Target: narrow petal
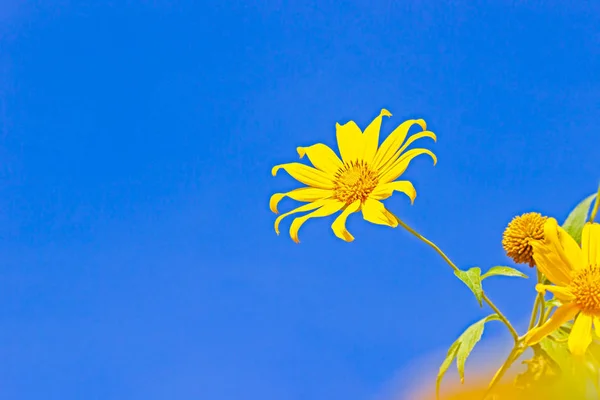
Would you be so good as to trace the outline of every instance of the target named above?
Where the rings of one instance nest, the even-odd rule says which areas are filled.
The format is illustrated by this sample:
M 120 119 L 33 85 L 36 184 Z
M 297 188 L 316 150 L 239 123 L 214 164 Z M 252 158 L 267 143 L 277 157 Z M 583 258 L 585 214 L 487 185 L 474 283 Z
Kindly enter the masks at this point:
M 564 256 L 567 261 L 571 266 L 571 269 L 575 270 L 579 270 L 587 266 L 586 258 L 581 248 L 572 236 L 565 231 L 562 227 L 558 226 L 558 236 L 561 246 L 564 251 Z
M 301 159 L 306 155 L 310 161 L 315 167 L 333 177 L 339 169 L 343 167 L 343 163 L 331 148 L 324 144 L 319 143 L 308 147 L 298 147 L 297 151 Z
M 582 234 L 582 253 L 585 258 L 584 262 L 588 265 L 600 265 L 600 224 L 596 223 L 585 223 Z
M 592 340 L 592 324 L 593 320 L 592 316 L 586 314 L 581 312 L 575 321 L 568 339 L 568 347 L 572 354 L 577 355 L 584 355 Z
M 406 150 L 410 144 L 419 139 L 427 137 L 432 138 L 435 142 L 437 139 L 436 135 L 430 131 L 424 131 L 410 136 L 402 146 L 398 149 L 395 152 L 388 160 L 387 162 L 383 162 L 378 165 L 378 169 L 381 171 L 387 170 Z
M 390 117 L 391 113 L 387 109 L 382 109 L 378 117 L 375 118 L 364 131 L 363 136 L 364 143 L 364 147 L 362 157 L 363 160 L 368 163 L 371 163 L 376 154 L 379 143 L 379 138 L 382 120 L 383 116 Z
M 566 287 L 550 285 L 537 284 L 535 288 L 540 293 L 544 294 L 548 291 L 554 294 L 554 296 L 562 302 L 567 302 L 572 301 L 575 297 L 571 291 L 571 290 Z
M 334 185 L 331 177 L 324 172 L 300 163 L 288 163 L 275 166 L 272 170 L 272 174 L 274 177 L 279 169 L 283 169 L 291 175 L 295 179 L 309 186 L 324 189 L 332 189 Z
M 434 162 L 434 166 L 437 162 L 437 158 L 430 150 L 424 149 L 412 149 L 405 153 L 389 167 L 389 169 L 379 172 L 379 179 L 381 183 L 387 183 L 396 180 L 399 176 L 403 174 L 412 159 L 421 154 L 426 154 L 430 156 Z
M 377 151 L 373 163 L 378 168 L 379 168 L 391 160 L 404 141 L 411 127 L 416 124 L 420 125 L 424 131 L 426 128 L 426 122 L 422 119 L 415 120 L 411 119 L 404 122 L 394 129 L 383 142 Z
M 364 144 L 364 138 L 360 129 L 354 121 L 350 121 L 344 125 L 336 124 L 336 135 L 340 154 L 344 163 L 348 163 L 352 161 L 357 161 L 362 155 Z
M 277 193 L 271 196 L 269 204 L 271 212 L 278 214 L 277 204 L 285 197 L 288 197 L 294 200 L 304 202 L 312 202 L 321 199 L 325 199 L 330 197 L 334 194 L 332 190 L 322 189 L 310 187 L 302 187 L 304 188 L 299 188 L 286 193 Z
M 276 218 L 274 225 L 275 230 L 277 235 L 280 235 L 279 226 L 280 222 L 286 217 L 293 214 L 301 212 L 310 211 L 321 207 L 326 202 L 325 198 L 296 208 L 286 213 L 282 214 Z
M 562 246 L 561 239 L 559 239 L 559 229 L 557 222 L 554 218 L 548 218 L 544 225 L 544 240 L 532 240 L 530 243 L 533 249 L 533 256 L 537 267 L 552 283 L 563 286 L 567 286 L 570 282 L 573 269 L 573 262 L 568 259 Z M 561 236 L 568 235 L 563 230 L 560 234 Z
M 289 230 L 291 238 L 297 243 L 299 243 L 298 232 L 301 226 L 310 218 L 323 217 L 333 214 L 343 208 L 344 203 L 336 200 L 327 200 L 323 206 L 315 211 L 304 216 L 295 218 L 292 223 Z
M 349 215 L 356 212 L 360 209 L 361 205 L 361 201 L 357 200 L 345 208 L 341 214 L 336 218 L 331 227 L 335 235 L 339 238 L 347 242 L 350 242 L 354 240 L 353 235 L 347 230 L 345 225 L 347 219 Z
M 363 218 L 368 221 L 377 224 L 390 226 L 395 228 L 398 224 L 397 218 L 390 212 L 386 209 L 384 205 L 380 201 L 368 198 L 364 203 L 362 207 Z
M 579 310 L 574 303 L 568 303 L 557 308 L 553 315 L 541 327 L 530 330 L 526 335 L 525 340 L 525 344 L 529 346 L 535 344 L 567 322 L 574 318 Z
M 416 197 L 416 191 L 413 185 L 410 181 L 395 181 L 393 182 L 387 183 L 377 186 L 369 196 L 371 198 L 377 200 L 381 200 L 389 198 L 393 194 L 394 190 L 405 194 L 411 199 L 411 204 L 413 204 Z

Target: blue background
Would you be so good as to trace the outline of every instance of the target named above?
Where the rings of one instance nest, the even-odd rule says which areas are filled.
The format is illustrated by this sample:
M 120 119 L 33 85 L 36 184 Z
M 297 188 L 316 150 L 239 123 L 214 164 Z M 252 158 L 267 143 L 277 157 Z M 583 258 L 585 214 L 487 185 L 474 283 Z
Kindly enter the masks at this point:
M 468 324 L 487 314 L 433 251 L 402 230 L 371 225 L 355 214 L 347 224 L 357 241 L 348 244 L 333 237 L 330 218 L 309 221 L 300 232 L 301 245 L 294 244 L 287 234 L 288 220 L 279 238 L 273 230 L 274 215 L 268 209 L 269 195 L 298 186 L 283 172 L 273 179 L 269 171 L 274 164 L 297 161 L 296 146 L 322 142 L 335 146 L 335 123 L 354 120 L 363 128 L 384 106 L 394 115 L 383 124 L 383 136 L 405 119 L 423 117 L 439 142 L 422 141 L 439 155 L 436 168 L 426 156 L 414 160 L 405 176 L 413 181 L 418 193 L 414 207 L 400 194 L 385 203 L 392 211 L 439 244 L 463 268 L 509 263 L 501 247 L 502 230 L 514 215 L 533 209 L 563 220 L 574 204 L 597 189 L 600 167 L 598 153 L 600 98 L 600 7 L 593 1 L 566 6 L 556 2 L 465 1 L 295 2 L 131 2 L 27 1 L 3 0 L 0 4 L 0 392 L 2 399 L 278 399 L 374 399 L 397 374 L 424 355 L 447 347 Z M 498 277 L 486 285 L 490 295 L 512 320 L 524 321 L 534 294 L 532 281 Z M 496 323 L 485 332 L 505 344 L 510 336 Z M 295 203 L 285 200 L 279 210 L 290 210 Z M 420 377 L 425 385 L 433 382 L 433 375 Z

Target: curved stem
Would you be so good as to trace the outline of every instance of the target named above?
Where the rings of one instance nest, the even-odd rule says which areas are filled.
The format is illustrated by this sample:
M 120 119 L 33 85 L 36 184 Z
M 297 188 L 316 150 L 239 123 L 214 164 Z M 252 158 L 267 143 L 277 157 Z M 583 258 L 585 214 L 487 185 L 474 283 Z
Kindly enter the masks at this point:
M 539 314 L 538 327 L 540 323 L 544 318 L 544 310 L 545 306 L 544 299 L 544 295 L 540 292 L 538 292 L 534 304 L 534 306 L 530 320 L 529 326 L 528 327 L 528 331 L 534 327 L 536 323 L 536 318 L 538 315 L 539 310 Z M 537 271 L 537 284 L 542 284 L 543 276 L 539 270 L 535 270 Z M 539 309 L 541 304 L 541 311 Z
M 450 259 L 437 245 L 421 235 L 401 220 L 396 218 L 399 224 L 405 229 L 422 241 L 434 249 L 446 262 L 455 272 L 461 271 Z M 483 299 L 496 313 L 502 322 L 506 325 L 510 332 L 516 344 L 518 341 L 518 334 L 512 325 L 504 315 L 487 296 L 488 295 L 483 294 Z
M 550 309 L 546 315 L 545 303 L 545 300 L 544 295 L 540 294 L 540 317 L 537 326 L 538 327 L 542 326 L 549 316 L 549 315 Z
M 532 329 L 533 328 L 535 324 L 537 319 L 540 302 L 540 294 L 538 294 L 535 300 L 534 305 L 533 311 L 531 315 L 530 322 L 528 326 L 528 331 Z M 540 313 L 540 319 L 544 318 L 543 317 L 543 313 Z
M 517 342 L 519 337 L 518 334 L 512 325 L 508 320 L 496 306 L 487 296 L 486 294 L 483 294 L 483 300 L 487 303 L 489 307 L 493 309 L 493 310 L 507 327 L 509 330 L 512 336 L 515 343 Z
M 519 357 L 526 349 L 528 347 L 523 347 L 520 343 L 516 343 L 506 360 L 494 376 L 492 380 L 488 386 L 488 388 L 484 397 L 488 397 L 487 396 L 499 382 L 508 370 L 509 368 Z
M 523 344 L 525 336 L 517 339 L 514 346 L 506 360 L 495 374 L 486 391 L 486 396 L 492 391 L 495 386 L 502 378 L 511 366 L 528 347 Z M 545 321 L 545 298 L 542 293 L 538 293 L 534 302 L 534 304 L 528 330 L 529 332 L 536 324 L 536 318 L 539 313 L 539 318 L 536 325 L 539 326 Z M 544 275 L 537 269 L 537 282 L 542 284 L 545 279 Z

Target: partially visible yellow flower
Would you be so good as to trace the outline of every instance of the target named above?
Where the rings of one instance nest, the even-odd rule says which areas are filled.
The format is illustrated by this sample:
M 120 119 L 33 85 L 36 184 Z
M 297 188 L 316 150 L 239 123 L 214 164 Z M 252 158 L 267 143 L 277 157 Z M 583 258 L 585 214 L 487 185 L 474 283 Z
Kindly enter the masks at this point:
M 533 254 L 537 267 L 554 285 L 547 285 L 537 284 L 536 290 L 543 293 L 550 291 L 562 304 L 554 313 L 552 317 L 540 327 L 532 329 L 527 335 L 525 340 L 528 345 L 536 343 L 568 321 L 576 317 L 568 341 L 568 346 L 571 352 L 576 355 L 583 355 L 592 341 L 592 325 L 595 329 L 596 334 L 600 334 L 600 223 L 586 223 L 583 229 L 581 248 L 568 233 L 559 226 L 554 218 L 549 218 L 544 225 L 544 239 L 530 242 L 533 247 Z
M 396 128 L 378 148 L 381 123 L 384 116 L 391 117 L 389 111 L 383 109 L 363 132 L 353 120 L 343 125 L 336 124 L 336 134 L 341 160 L 332 149 L 323 144 L 297 148 L 300 158 L 307 156 L 315 168 L 299 163 L 289 163 L 273 166 L 272 173 L 274 177 L 279 169 L 283 169 L 294 178 L 307 186 L 284 193 L 274 194 L 270 200 L 270 209 L 278 214 L 277 205 L 285 196 L 295 200 L 308 203 L 278 217 L 275 222 L 275 230 L 279 235 L 279 225 L 282 219 L 294 213 L 313 211 L 293 220 L 290 229 L 290 237 L 298 244 L 298 232 L 303 223 L 313 217 L 324 217 L 342 211 L 332 224 L 333 233 L 339 238 L 346 241 L 351 241 L 355 238 L 347 231 L 345 224 L 349 215 L 362 210 L 363 218 L 372 223 L 396 227 L 398 223 L 397 217 L 387 210 L 380 201 L 389 197 L 396 191 L 406 194 L 413 202 L 417 194 L 410 181 L 396 181 L 404 172 L 413 158 L 421 154 L 427 154 L 433 158 L 435 165 L 437 158 L 430 150 L 419 148 L 404 152 L 410 144 L 420 138 L 428 137 L 436 140 L 435 133 L 426 130 L 426 123 L 423 119 L 405 121 Z M 422 127 L 423 131 L 406 138 L 410 127 L 416 124 Z
M 547 218 L 538 213 L 526 213 L 519 216 L 515 217 L 508 225 L 503 234 L 502 244 L 508 256 L 514 260 L 517 264 L 528 264 L 532 268 L 535 264 L 533 257 L 533 249 L 530 243 L 531 240 L 542 240 L 544 230 L 543 226 Z

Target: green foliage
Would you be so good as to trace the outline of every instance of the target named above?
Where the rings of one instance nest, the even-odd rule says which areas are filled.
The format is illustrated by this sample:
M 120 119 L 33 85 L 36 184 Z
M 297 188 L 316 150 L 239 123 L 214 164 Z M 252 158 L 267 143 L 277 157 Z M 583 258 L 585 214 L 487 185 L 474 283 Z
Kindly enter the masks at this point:
M 459 270 L 455 271 L 455 275 L 469 287 L 474 294 L 477 299 L 480 306 L 482 306 L 483 293 L 483 289 L 481 283 L 482 278 L 481 275 L 481 269 L 478 267 L 473 267 L 466 271 Z
M 598 192 L 596 196 L 596 199 L 594 207 L 591 212 L 589 221 L 592 222 L 594 222 L 598 211 L 599 210 L 600 194 L 600 186 L 599 184 Z
M 506 266 L 494 266 L 487 272 L 481 276 L 481 280 L 491 276 L 500 276 L 521 277 L 526 279 L 529 277 L 520 271 L 514 268 Z
M 562 302 L 556 298 L 552 298 L 552 299 L 545 301 L 545 306 L 546 310 L 547 310 L 553 307 L 560 307 L 562 304 Z
M 592 194 L 579 203 L 570 213 L 565 221 L 562 226 L 575 240 L 579 245 L 581 242 L 581 238 L 583 227 L 586 222 L 592 203 L 597 196 L 597 194 Z
M 561 372 L 561 376 L 564 381 L 570 388 L 572 398 L 576 399 L 591 398 L 587 395 L 586 388 L 589 383 L 594 383 L 597 379 L 598 366 L 592 351 L 595 346 L 592 344 L 584 362 L 580 362 L 572 356 L 568 348 L 568 339 L 570 327 L 563 326 L 552 334 L 540 341 L 539 345 L 543 352 L 552 359 Z
M 494 320 L 500 320 L 497 314 L 492 314 L 476 322 L 467 328 L 463 333 L 451 346 L 448 351 L 445 359 L 440 367 L 436 381 L 436 398 L 439 398 L 439 391 L 441 382 L 451 363 L 456 358 L 457 369 L 462 383 L 464 380 L 464 374 L 465 362 L 475 346 L 480 340 L 482 336 L 486 322 Z

